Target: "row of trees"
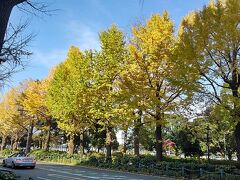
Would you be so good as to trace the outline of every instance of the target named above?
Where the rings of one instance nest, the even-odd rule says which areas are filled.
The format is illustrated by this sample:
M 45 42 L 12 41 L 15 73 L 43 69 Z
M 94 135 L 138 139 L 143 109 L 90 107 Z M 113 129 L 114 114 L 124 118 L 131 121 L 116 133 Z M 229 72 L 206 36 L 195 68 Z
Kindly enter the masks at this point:
M 19 87 L 9 91 L 2 100 L 2 114 L 0 119 L 5 128 L 2 132 L 2 141 L 4 145 L 4 137 L 11 136 L 11 132 L 28 132 L 27 149 L 29 153 L 33 130 L 40 124 L 46 134 L 45 143 L 45 149 L 48 149 L 53 125 L 56 121 L 58 127 L 68 138 L 69 153 L 74 153 L 76 135 L 79 135 L 82 143 L 84 138 L 84 132 L 92 130 L 105 133 L 106 157 L 111 158 L 113 135 L 116 129 L 121 129 L 126 132 L 129 128 L 133 128 L 134 136 L 135 153 L 139 155 L 140 132 L 143 126 L 155 129 L 155 146 L 157 160 L 163 160 L 163 129 L 168 123 L 174 122 L 170 117 L 177 113 L 181 114 L 186 111 L 186 107 L 192 107 L 192 103 L 198 100 L 206 99 L 210 102 L 215 102 L 213 109 L 221 109 L 224 115 L 215 119 L 227 124 L 226 128 L 230 130 L 234 127 L 237 155 L 240 160 L 240 131 L 238 90 L 240 85 L 239 78 L 239 67 L 240 33 L 239 20 L 240 6 L 237 0 L 228 0 L 224 3 L 218 2 L 212 2 L 201 11 L 194 12 L 183 18 L 177 37 L 174 31 L 174 26 L 167 13 L 153 15 L 146 22 L 133 27 L 131 39 L 127 42 L 123 34 L 115 24 L 105 31 L 100 33 L 99 38 L 101 47 L 100 51 L 88 50 L 83 52 L 74 46 L 70 48 L 66 60 L 53 69 L 51 71 L 46 79 L 39 81 L 26 81 Z M 177 141 L 177 136 L 173 135 L 171 139 Z M 223 117 L 227 117 L 225 121 L 221 121 Z M 177 146 L 183 146 L 184 141 Z M 171 125 L 176 126 L 178 121 Z M 84 153 L 84 147 L 80 153 Z

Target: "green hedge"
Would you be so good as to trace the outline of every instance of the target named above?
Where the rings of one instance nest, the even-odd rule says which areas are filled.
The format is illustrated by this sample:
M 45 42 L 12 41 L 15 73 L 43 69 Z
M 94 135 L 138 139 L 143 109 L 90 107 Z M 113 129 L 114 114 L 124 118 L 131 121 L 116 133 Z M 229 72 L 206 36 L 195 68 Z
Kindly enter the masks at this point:
M 6 157 L 14 153 L 20 152 L 18 151 L 14 151 L 7 149 L 0 151 L 0 157 Z
M 3 180 L 16 180 L 20 179 L 20 177 L 12 173 L 9 173 L 5 172 L 7 173 L 0 172 L 0 179 Z
M 112 161 L 108 162 L 106 160 L 104 155 L 92 155 L 87 159 L 83 160 L 82 164 L 86 164 L 98 166 L 101 165 L 101 166 L 112 167 L 122 169 L 128 169 L 129 167 L 140 168 L 155 168 L 164 170 L 167 166 L 170 169 L 180 169 L 183 167 L 192 171 L 202 169 L 206 171 L 218 171 L 223 168 L 224 172 L 230 173 L 237 169 L 238 169 L 238 167 L 233 165 L 220 165 L 210 164 L 203 162 L 199 163 L 191 161 L 184 161 L 184 162 L 180 160 L 171 161 L 167 161 L 157 162 L 156 158 L 154 156 L 150 155 L 146 155 L 138 157 L 131 155 L 124 155 L 120 153 L 116 154 L 113 154 Z
M 76 164 L 95 167 L 112 169 L 125 171 L 132 172 L 138 172 L 146 174 L 159 175 L 163 175 L 175 177 L 182 177 L 184 167 L 184 177 L 188 178 L 212 179 L 220 179 L 220 169 L 229 174 L 225 176 L 225 179 L 237 179 L 235 173 L 239 172 L 239 168 L 238 163 L 234 162 L 234 163 L 229 162 L 224 164 L 222 160 L 218 165 L 215 161 L 212 165 L 203 160 L 199 161 L 195 159 L 177 159 L 165 158 L 163 162 L 158 162 L 154 156 L 150 155 L 143 155 L 138 157 L 131 155 L 124 154 L 119 152 L 113 153 L 111 160 L 107 159 L 104 154 L 98 153 L 93 153 L 86 155 L 82 158 L 77 154 L 69 155 L 65 152 L 58 151 L 54 151 L 34 150 L 31 154 L 38 160 L 42 160 L 46 161 Z M 200 168 L 203 171 L 201 178 L 200 177 Z M 206 173 L 208 172 L 215 172 L 213 173 Z
M 70 155 L 65 152 L 59 151 L 50 151 L 38 150 L 35 150 L 31 151 L 31 156 L 35 157 L 36 160 L 44 161 L 55 162 L 71 164 L 75 164 L 79 163 L 80 159 L 80 156 L 77 154 Z
M 107 161 L 104 155 L 91 155 L 89 158 L 81 160 L 80 165 L 84 165 L 97 167 L 102 168 L 107 168 L 121 170 L 131 172 L 138 172 L 146 174 L 157 175 L 163 175 L 175 177 L 182 177 L 184 172 L 184 177 L 189 178 L 200 178 L 200 168 L 203 173 L 201 179 L 220 179 L 220 170 L 222 170 L 226 173 L 234 173 L 231 175 L 225 176 L 225 179 L 229 179 L 229 177 L 237 179 L 238 176 L 233 174 L 237 171 L 239 171 L 238 166 L 233 165 L 223 165 L 209 164 L 204 161 L 199 162 L 195 160 L 178 160 L 164 159 L 166 160 L 158 163 L 154 156 L 150 155 L 146 155 L 138 157 L 131 155 L 124 155 L 120 153 L 114 153 L 111 161 Z

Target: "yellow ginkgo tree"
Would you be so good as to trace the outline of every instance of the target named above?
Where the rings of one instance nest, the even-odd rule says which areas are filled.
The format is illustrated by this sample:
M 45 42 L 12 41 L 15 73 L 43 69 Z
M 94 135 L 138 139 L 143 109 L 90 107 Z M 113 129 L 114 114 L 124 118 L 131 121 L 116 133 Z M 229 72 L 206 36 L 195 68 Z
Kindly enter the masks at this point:
M 194 12 L 183 18 L 179 31 L 178 55 L 179 61 L 182 64 L 193 72 L 197 72 L 200 75 L 198 83 L 201 88 L 201 93 L 219 105 L 224 105 L 222 106 L 231 112 L 232 117 L 235 128 L 235 136 L 238 161 L 240 161 L 240 116 L 239 112 L 240 106 L 239 101 L 240 93 L 240 16 L 240 4 L 239 0 L 219 0 L 215 1 L 212 1 L 200 11 Z M 226 104 L 220 93 L 222 88 L 230 90 L 232 103 L 230 106 Z
M 49 150 L 52 124 L 53 124 L 53 119 L 51 116 L 47 107 L 47 92 L 49 84 L 51 80 L 51 76 L 48 76 L 46 79 L 33 81 L 29 81 L 27 89 L 24 91 L 23 96 L 21 103 L 24 110 L 29 116 L 36 117 L 39 122 L 38 124 L 42 124 L 42 126 L 38 128 L 45 132 L 46 136 L 44 146 L 44 150 Z
M 57 119 L 57 123 L 59 128 L 65 132 L 68 136 L 68 149 L 70 154 L 74 153 L 75 147 L 75 136 L 79 134 L 83 134 L 84 130 L 89 126 L 89 103 L 90 105 L 89 97 L 91 97 L 89 89 L 91 85 L 91 69 L 90 71 L 92 53 L 90 51 L 84 53 L 80 51 L 77 47 L 71 47 L 68 53 L 66 60 L 62 63 L 56 67 L 54 74 L 49 86 L 47 98 L 47 105 L 49 109 L 52 116 Z M 81 145 L 81 154 L 85 153 L 84 152 L 83 143 Z
M 125 114 L 126 110 L 121 104 L 118 99 L 119 91 L 120 91 L 119 86 L 120 75 L 124 68 L 125 68 L 127 51 L 124 38 L 124 35 L 122 31 L 120 31 L 116 25 L 113 25 L 105 31 L 101 32 L 99 36 L 101 48 L 100 52 L 96 56 L 93 67 L 93 80 L 92 93 L 93 93 L 91 101 L 92 103 L 90 112 L 93 118 L 98 120 L 97 124 L 98 123 L 103 126 L 106 133 L 106 155 L 107 159 L 111 159 L 111 153 L 112 149 L 114 128 L 118 125 L 122 123 L 125 119 L 123 115 Z
M 11 143 L 12 147 L 10 147 L 14 150 L 17 150 L 19 141 L 23 136 L 27 134 L 28 130 L 27 126 L 28 126 L 27 120 L 22 116 L 20 111 L 19 110 L 19 103 L 18 103 L 20 95 L 17 89 L 18 88 L 13 88 L 4 94 L 4 95 L 1 102 L 0 103 L 0 117 L 1 131 L 2 143 L 1 147 L 2 151 L 5 147 L 6 143 L 6 139 L 8 136 L 10 140 L 11 138 Z
M 179 70 L 176 66 L 174 59 L 175 38 L 174 37 L 174 26 L 169 17 L 167 12 L 164 12 L 162 16 L 158 14 L 152 15 L 149 20 L 146 21 L 146 24 L 141 24 L 132 28 L 133 36 L 130 41 L 129 49 L 131 57 L 128 62 L 128 66 L 122 74 L 122 88 L 129 96 L 129 105 L 133 106 L 137 109 L 145 112 L 150 117 L 150 122 L 154 123 L 156 128 L 155 130 L 156 144 L 155 146 L 156 150 L 156 156 L 158 160 L 162 160 L 163 145 L 162 128 L 165 125 L 164 114 L 173 112 L 176 106 L 180 104 L 187 96 L 180 98 L 182 96 L 186 93 L 187 88 L 184 86 L 185 82 L 181 78 Z

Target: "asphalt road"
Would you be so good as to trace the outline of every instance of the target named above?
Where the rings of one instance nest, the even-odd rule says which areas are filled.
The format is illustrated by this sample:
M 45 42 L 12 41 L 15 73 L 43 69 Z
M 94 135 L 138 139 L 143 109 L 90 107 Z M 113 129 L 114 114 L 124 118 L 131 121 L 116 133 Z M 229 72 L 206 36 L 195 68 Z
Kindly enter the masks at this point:
M 170 180 L 170 178 L 160 177 L 148 176 L 128 173 L 122 172 L 118 172 L 106 170 L 101 170 L 92 168 L 77 166 L 64 165 L 60 164 L 38 163 L 35 169 L 27 169 L 23 168 L 19 169 L 15 169 L 13 170 L 9 168 L 4 168 L 10 170 L 11 170 L 18 175 L 21 176 L 21 180 L 28 180 L 30 176 L 33 180 Z

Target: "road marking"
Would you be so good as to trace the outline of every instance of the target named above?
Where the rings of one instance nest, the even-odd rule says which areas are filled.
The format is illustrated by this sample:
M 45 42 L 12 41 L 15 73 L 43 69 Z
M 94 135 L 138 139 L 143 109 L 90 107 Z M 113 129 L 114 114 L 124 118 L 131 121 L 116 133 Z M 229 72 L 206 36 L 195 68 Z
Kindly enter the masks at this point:
M 119 176 L 115 175 L 111 176 L 112 175 L 107 175 L 106 173 L 102 174 L 103 175 L 98 174 L 98 177 L 91 175 L 84 175 L 80 173 L 73 173 L 61 170 L 61 171 L 56 169 L 48 168 L 49 169 L 43 168 L 37 168 L 39 169 L 52 172 L 66 174 L 66 175 L 77 176 L 82 178 L 97 179 L 95 180 L 104 179 L 116 179 L 120 180 L 124 179 L 133 180 L 144 180 L 142 179 L 129 178 L 125 176 Z M 59 178 L 60 176 L 64 177 L 63 175 L 59 175 L 58 173 Z M 75 179 L 79 179 L 77 178 L 71 177 L 71 178 Z M 52 173 L 51 175 L 53 175 Z
M 79 173 L 86 173 L 86 171 L 84 170 L 79 170 L 74 168 L 64 167 L 64 170 L 67 171 L 75 171 Z M 52 169 L 52 166 L 47 166 L 43 165 L 45 166 L 43 167 L 38 166 L 38 169 L 42 169 L 40 168 L 47 169 Z M 55 170 L 60 170 L 62 172 L 63 167 L 54 167 Z
M 59 173 L 66 174 L 74 176 L 77 176 L 85 178 L 96 179 L 101 179 L 98 177 L 90 176 L 76 173 L 72 173 L 64 171 L 63 171 L 52 169 L 38 168 L 38 169 L 54 172 Z
M 48 176 L 57 177 L 63 179 L 69 180 L 69 177 L 70 176 L 66 176 L 57 174 L 48 174 Z M 76 178 L 70 177 L 71 179 L 78 180 L 82 180 L 84 179 L 78 178 Z
M 62 175 L 56 174 L 48 174 L 48 176 L 53 177 L 57 178 L 56 177 L 59 179 L 59 178 L 62 179 L 66 180 L 70 178 L 70 177 Z M 72 176 L 71 179 L 73 179 Z
M 46 180 L 52 180 L 50 179 L 41 177 L 37 177 L 37 179 Z

